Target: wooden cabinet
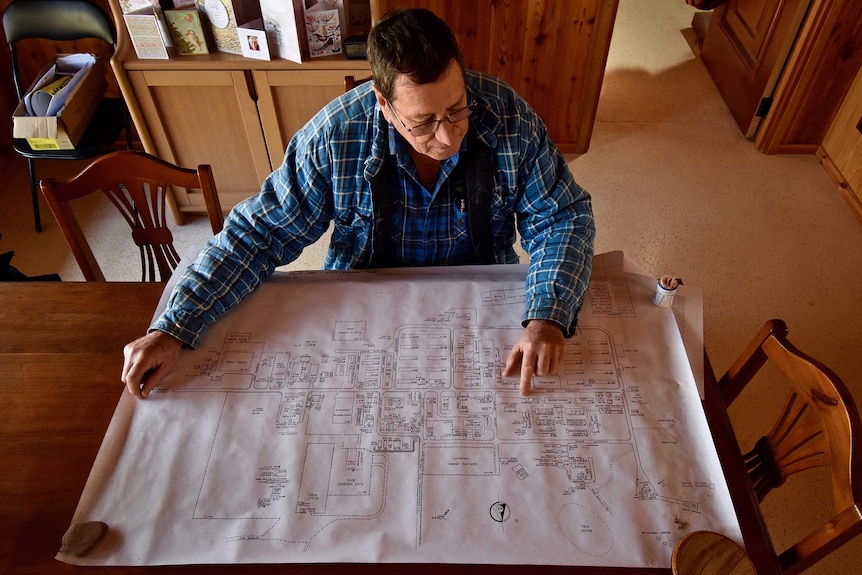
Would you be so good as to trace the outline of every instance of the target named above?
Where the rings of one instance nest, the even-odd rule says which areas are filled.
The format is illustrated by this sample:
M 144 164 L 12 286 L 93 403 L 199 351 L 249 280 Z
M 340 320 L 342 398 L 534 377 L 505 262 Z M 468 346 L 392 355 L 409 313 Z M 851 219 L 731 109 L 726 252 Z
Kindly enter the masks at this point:
M 281 164 L 285 148 L 291 136 L 297 131 L 317 112 L 327 103 L 344 92 L 344 76 L 349 75 L 356 77 L 366 77 L 370 75 L 367 63 L 363 61 L 364 68 L 359 68 L 359 63 L 349 63 L 352 69 L 326 70 L 254 70 L 253 76 L 258 98 L 257 102 L 263 129 L 268 146 L 271 164 L 274 168 Z
M 192 167 L 205 163 L 212 165 L 222 205 L 226 208 L 259 191 L 261 182 L 272 171 L 269 157 L 249 79 L 243 70 L 194 70 L 186 71 L 129 69 L 127 73 L 149 137 L 144 144 L 147 151 L 180 165 Z M 201 194 L 190 194 L 182 190 L 175 190 L 173 210 L 177 212 L 204 212 L 205 208 Z
M 827 171 L 836 183 L 858 219 L 862 222 L 862 69 L 856 76 L 824 138 L 818 154 Z
M 194 56 L 177 56 L 167 60 L 138 59 L 130 42 L 116 0 L 111 0 L 111 8 L 118 23 L 118 47 L 111 64 L 128 105 L 145 150 L 180 165 L 195 166 L 205 163 L 212 166 L 222 207 L 227 210 L 240 201 L 258 192 L 263 181 L 281 162 L 289 138 L 326 104 L 344 91 L 344 76 L 367 77 L 370 73 L 367 62 L 335 57 L 321 58 L 298 64 L 285 60 L 261 61 L 223 53 Z M 185 190 L 174 190 L 170 207 L 176 221 L 181 223 L 187 213 L 205 213 L 203 197 Z
M 326 70 L 305 70 L 255 69 L 253 61 L 245 62 L 225 54 L 217 54 L 207 62 L 199 62 L 195 69 L 185 69 L 173 60 L 146 60 L 126 59 L 120 64 L 130 90 L 126 91 L 144 147 L 149 152 L 184 166 L 196 166 L 204 162 L 212 166 L 222 207 L 227 210 L 240 201 L 258 192 L 263 181 L 281 162 L 289 138 L 327 103 L 344 92 L 344 75 L 367 76 L 370 72 L 360 64 L 344 60 L 333 62 L 349 66 Z M 182 221 L 184 213 L 205 213 L 202 196 L 175 189 L 171 209 L 177 221 Z

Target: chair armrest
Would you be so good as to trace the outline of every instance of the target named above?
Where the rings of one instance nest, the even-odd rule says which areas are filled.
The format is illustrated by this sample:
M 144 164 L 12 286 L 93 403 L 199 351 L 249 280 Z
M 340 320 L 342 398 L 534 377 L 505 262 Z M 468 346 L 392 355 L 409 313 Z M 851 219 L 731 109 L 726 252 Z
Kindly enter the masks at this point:
M 767 359 L 765 352 L 761 349 L 762 343 L 771 337 L 784 338 L 788 332 L 786 325 L 781 319 L 773 319 L 766 322 L 754 338 L 718 382 L 719 389 L 726 404 L 730 405 L 744 388 L 751 380 L 756 372 L 763 366 Z
M 783 575 L 791 575 L 802 572 L 843 545 L 862 531 L 862 512 L 858 505 L 853 505 L 838 514 L 779 555 Z

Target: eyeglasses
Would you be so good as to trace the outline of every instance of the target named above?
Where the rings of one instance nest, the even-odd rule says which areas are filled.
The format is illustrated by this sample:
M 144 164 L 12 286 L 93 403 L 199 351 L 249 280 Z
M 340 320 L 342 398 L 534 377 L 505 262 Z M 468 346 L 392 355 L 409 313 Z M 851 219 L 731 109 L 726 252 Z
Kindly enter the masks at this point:
M 406 131 L 414 137 L 418 137 L 430 135 L 436 132 L 440 124 L 444 121 L 454 124 L 465 120 L 472 115 L 473 105 L 470 103 L 466 106 L 453 112 L 442 119 L 438 120 L 430 120 L 409 128 L 398 115 L 390 100 L 386 101 L 395 116 L 402 125 Z

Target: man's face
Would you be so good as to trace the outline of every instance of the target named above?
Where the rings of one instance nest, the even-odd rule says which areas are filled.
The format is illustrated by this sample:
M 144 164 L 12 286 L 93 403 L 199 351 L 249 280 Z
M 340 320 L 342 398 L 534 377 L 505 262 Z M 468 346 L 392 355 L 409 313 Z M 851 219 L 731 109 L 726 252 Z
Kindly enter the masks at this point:
M 469 123 L 468 117 L 452 124 L 445 119 L 454 112 L 464 109 L 467 105 L 466 89 L 461 68 L 455 61 L 437 82 L 426 84 L 416 84 L 403 74 L 395 80 L 393 98 L 389 103 L 377 92 L 378 102 L 386 118 L 413 148 L 419 153 L 437 160 L 444 160 L 454 155 L 460 148 L 461 143 L 466 134 Z M 415 135 L 408 130 L 434 120 L 443 120 L 433 133 L 425 135 Z

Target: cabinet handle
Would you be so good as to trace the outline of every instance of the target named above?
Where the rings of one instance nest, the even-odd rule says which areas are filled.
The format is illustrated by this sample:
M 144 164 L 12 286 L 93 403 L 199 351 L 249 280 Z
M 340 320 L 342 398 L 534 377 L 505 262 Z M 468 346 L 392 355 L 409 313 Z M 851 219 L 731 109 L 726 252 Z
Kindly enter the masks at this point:
M 860 119 L 856 126 L 858 132 L 862 133 L 862 117 L 860 117 Z
M 258 98 L 256 89 L 251 70 L 245 70 L 244 73 L 246 83 L 249 95 L 252 101 L 257 102 Z

